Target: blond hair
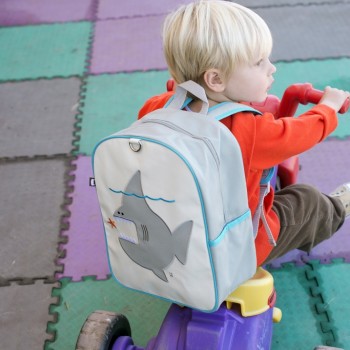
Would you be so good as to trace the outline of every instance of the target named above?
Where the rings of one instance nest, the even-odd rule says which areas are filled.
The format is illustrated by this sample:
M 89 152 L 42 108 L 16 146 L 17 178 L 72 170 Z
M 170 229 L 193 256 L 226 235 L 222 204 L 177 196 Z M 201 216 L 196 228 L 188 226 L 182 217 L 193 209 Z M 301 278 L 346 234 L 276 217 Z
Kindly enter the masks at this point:
M 177 83 L 192 80 L 198 82 L 206 71 L 211 68 L 219 69 L 227 78 L 233 72 L 239 63 L 253 63 L 253 59 L 259 59 L 270 55 L 272 48 L 272 38 L 269 28 L 262 18 L 249 9 L 238 4 L 220 0 L 200 0 L 181 7 L 166 17 L 163 29 L 163 49 L 170 73 Z

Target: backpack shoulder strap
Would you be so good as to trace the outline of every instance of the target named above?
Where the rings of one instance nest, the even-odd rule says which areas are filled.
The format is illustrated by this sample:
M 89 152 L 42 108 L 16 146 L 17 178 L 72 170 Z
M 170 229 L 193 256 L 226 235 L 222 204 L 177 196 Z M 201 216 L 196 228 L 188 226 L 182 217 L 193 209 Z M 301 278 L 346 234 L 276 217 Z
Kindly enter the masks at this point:
M 246 105 L 240 103 L 230 102 L 223 102 L 209 108 L 208 115 L 209 116 L 219 121 L 231 115 L 241 112 L 251 112 L 255 114 L 259 115 L 263 114 L 261 112 L 253 108 Z
M 190 102 L 189 101 L 186 94 L 190 93 L 197 98 L 202 101 L 202 107 L 199 113 L 207 115 L 208 111 L 209 105 L 205 91 L 203 87 L 190 80 L 178 85 L 177 85 L 175 94 L 173 96 L 166 105 L 167 108 L 182 109 L 185 104 Z
M 262 220 L 264 226 L 270 243 L 271 245 L 276 246 L 276 242 L 275 241 L 272 233 L 269 227 L 264 213 L 263 206 L 265 196 L 269 193 L 270 189 L 270 182 L 273 176 L 276 169 L 274 167 L 264 170 L 262 176 L 260 184 L 259 202 L 253 219 L 253 227 L 254 239 L 256 237 L 258 230 L 260 220 Z M 212 117 L 219 121 L 231 115 L 241 112 L 251 112 L 257 115 L 263 114 L 257 110 L 246 105 L 237 103 L 229 102 L 224 102 L 214 106 L 209 109 L 208 116 Z

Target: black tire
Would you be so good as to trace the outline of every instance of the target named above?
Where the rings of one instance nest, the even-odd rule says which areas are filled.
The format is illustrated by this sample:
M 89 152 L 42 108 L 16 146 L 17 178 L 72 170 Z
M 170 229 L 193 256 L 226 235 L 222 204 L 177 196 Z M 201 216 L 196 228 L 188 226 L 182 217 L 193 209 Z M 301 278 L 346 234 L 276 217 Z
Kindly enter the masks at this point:
M 127 319 L 124 315 L 111 312 L 98 310 L 89 315 L 81 329 L 76 345 L 76 350 L 110 350 L 118 337 L 123 336 L 131 336 L 131 332 L 130 325 Z

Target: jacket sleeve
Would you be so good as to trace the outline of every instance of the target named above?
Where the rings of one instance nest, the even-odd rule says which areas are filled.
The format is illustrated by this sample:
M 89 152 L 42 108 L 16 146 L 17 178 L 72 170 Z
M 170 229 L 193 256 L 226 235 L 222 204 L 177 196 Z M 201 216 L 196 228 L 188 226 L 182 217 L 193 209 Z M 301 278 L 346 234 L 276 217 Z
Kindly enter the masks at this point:
M 316 105 L 311 109 L 298 117 L 291 117 L 281 118 L 276 120 L 272 115 L 267 113 L 261 116 L 255 117 L 255 143 L 253 146 L 253 155 L 251 161 L 251 167 L 258 169 L 264 169 L 275 165 L 292 156 L 297 155 L 311 148 L 326 138 L 330 133 L 334 131 L 338 123 L 337 115 L 334 110 L 325 105 Z
M 142 118 L 142 117 L 151 112 L 157 109 L 159 109 L 163 107 L 169 99 L 174 93 L 173 91 L 169 92 L 168 92 L 152 97 L 146 101 L 144 105 L 140 110 L 138 115 L 138 119 Z

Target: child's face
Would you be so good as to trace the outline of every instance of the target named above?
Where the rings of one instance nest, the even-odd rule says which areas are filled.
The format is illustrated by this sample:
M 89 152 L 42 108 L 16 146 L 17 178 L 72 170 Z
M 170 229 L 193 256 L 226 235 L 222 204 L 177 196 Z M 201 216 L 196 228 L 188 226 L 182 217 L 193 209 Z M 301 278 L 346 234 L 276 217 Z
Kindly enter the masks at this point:
M 226 87 L 224 93 L 226 98 L 232 101 L 239 102 L 262 102 L 266 99 L 268 92 L 274 80 L 272 75 L 276 72 L 276 67 L 270 62 L 269 58 L 264 58 L 260 59 L 257 59 L 254 64 L 242 64 L 236 68 L 235 72 L 230 76 L 226 83 Z

